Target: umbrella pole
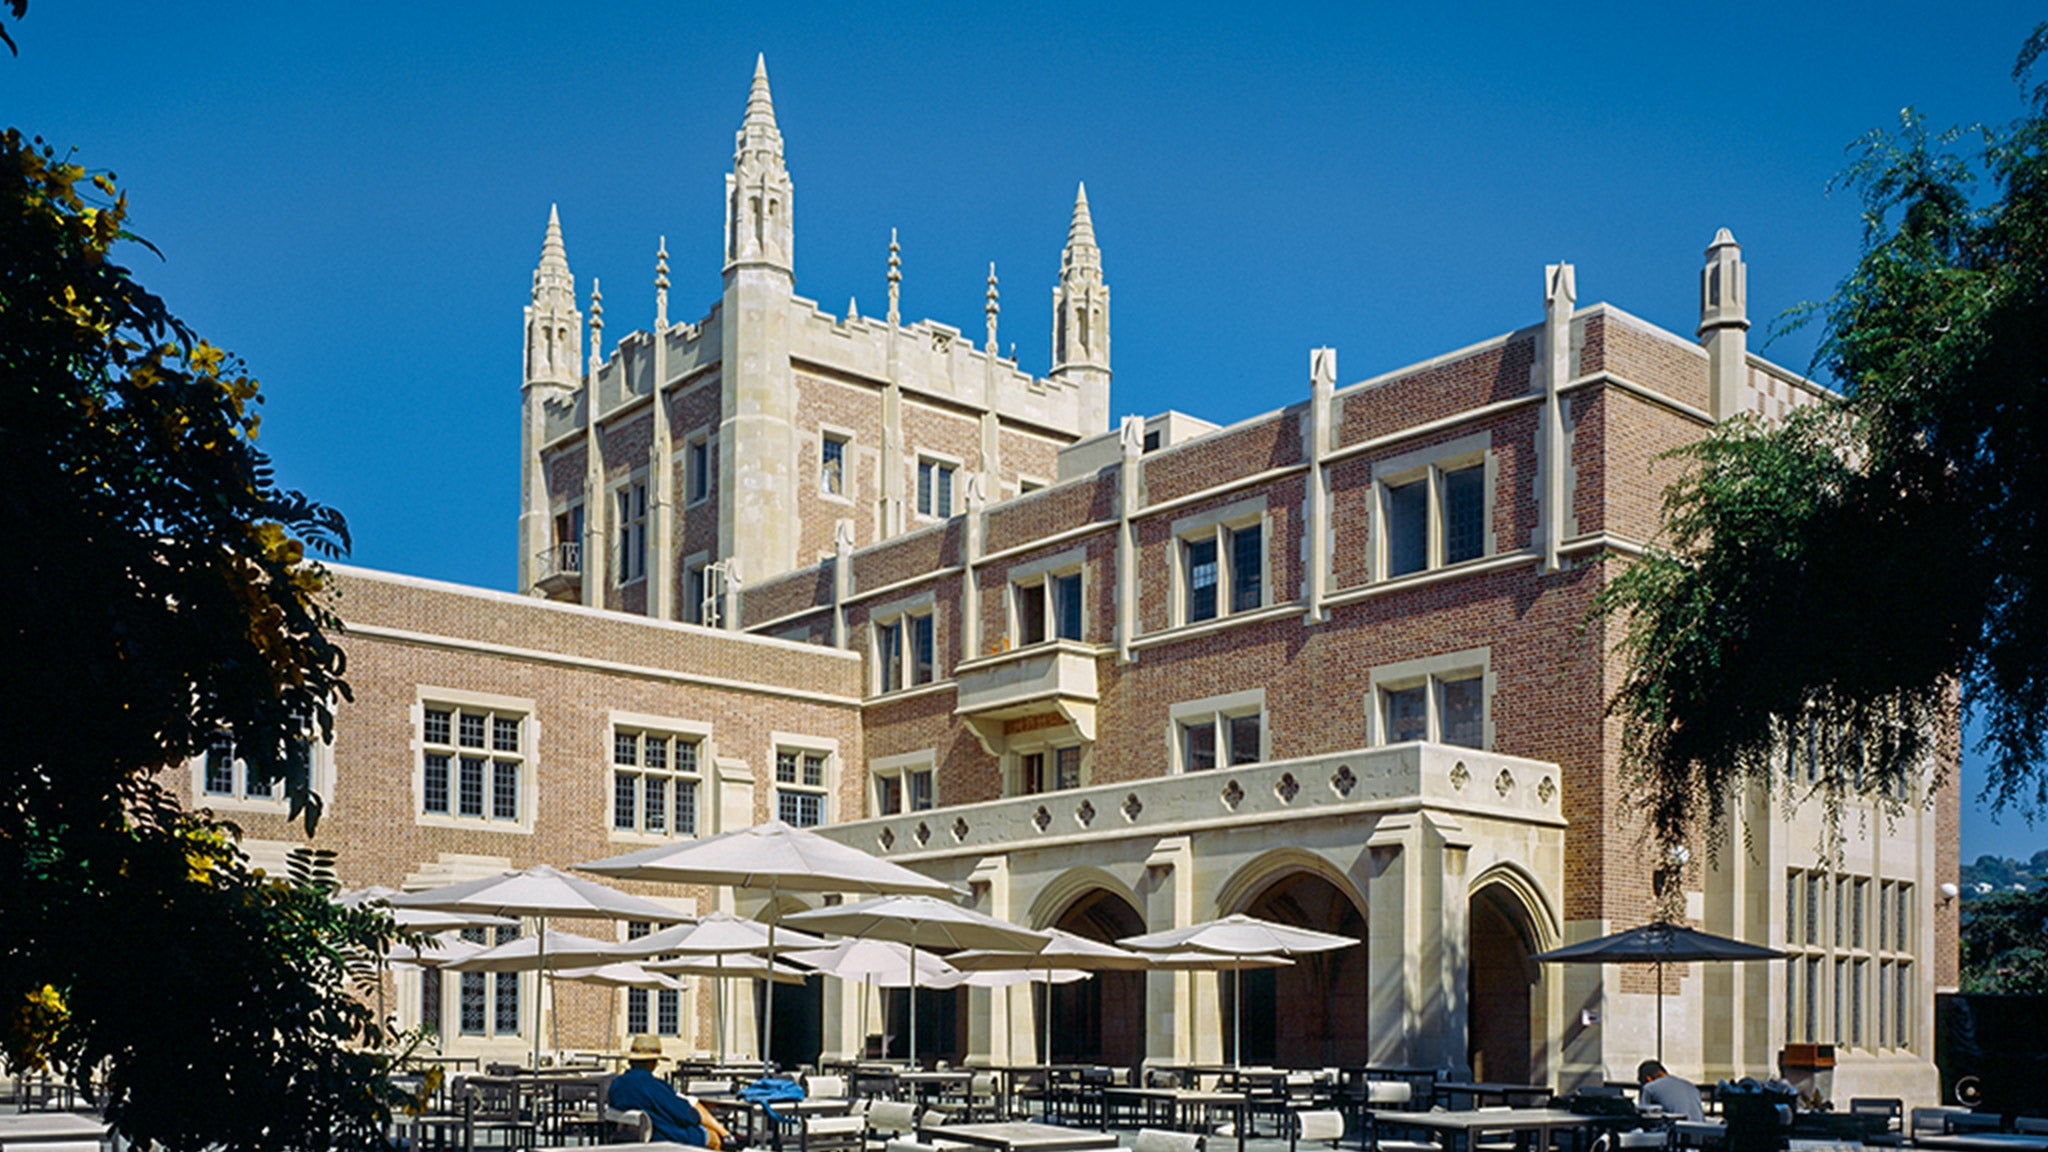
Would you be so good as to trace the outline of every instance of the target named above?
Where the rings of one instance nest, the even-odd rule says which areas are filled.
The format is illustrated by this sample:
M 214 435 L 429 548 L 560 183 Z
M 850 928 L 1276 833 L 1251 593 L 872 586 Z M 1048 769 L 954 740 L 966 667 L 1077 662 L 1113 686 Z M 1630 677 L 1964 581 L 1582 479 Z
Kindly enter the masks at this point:
M 1233 1064 L 1241 1079 L 1242 1062 L 1241 1057 L 1241 1039 L 1243 1010 L 1241 980 L 1241 957 L 1233 956 Z
M 910 980 L 909 995 L 910 1043 L 908 1053 L 911 1069 L 916 1072 L 918 1066 L 918 1008 L 917 993 L 918 989 L 917 976 L 917 945 L 914 940 L 910 945 Z
M 1663 1009 L 1664 995 L 1662 987 L 1662 973 L 1663 965 L 1661 959 L 1656 964 L 1657 996 L 1657 1061 L 1662 1065 L 1663 1045 Z
M 547 974 L 545 944 L 546 915 L 536 916 L 538 928 L 537 951 L 539 970 L 536 993 L 533 1068 L 537 1072 L 540 1068 L 542 1021 L 546 1008 Z
M 856 1060 L 865 1059 L 865 1039 L 867 1034 L 870 990 L 868 977 L 863 977 L 861 984 L 860 1017 L 861 1035 L 858 1042 Z M 882 1056 L 885 1060 L 887 1054 L 885 1045 Z
M 776 951 L 776 927 L 780 917 L 778 884 L 771 883 L 770 890 L 767 955 L 768 965 L 764 994 L 765 1006 L 765 1019 L 760 1048 L 760 1053 L 764 1068 L 764 1075 L 773 1068 L 770 1052 L 774 1011 L 774 967 Z
M 1053 986 L 1050 979 L 1051 968 L 1048 960 L 1047 974 L 1048 978 L 1045 988 L 1045 1019 L 1043 1023 L 1045 1075 L 1043 1098 L 1045 1110 L 1044 1118 L 1047 1122 L 1051 1122 L 1052 1086 L 1052 1075 L 1051 1071 L 1053 1056 L 1051 1049 L 1052 1031 Z
M 725 978 L 722 971 L 723 965 L 723 953 L 716 955 L 715 967 L 718 971 L 715 980 L 715 1027 L 719 1064 L 723 1066 L 726 1062 L 725 1017 Z

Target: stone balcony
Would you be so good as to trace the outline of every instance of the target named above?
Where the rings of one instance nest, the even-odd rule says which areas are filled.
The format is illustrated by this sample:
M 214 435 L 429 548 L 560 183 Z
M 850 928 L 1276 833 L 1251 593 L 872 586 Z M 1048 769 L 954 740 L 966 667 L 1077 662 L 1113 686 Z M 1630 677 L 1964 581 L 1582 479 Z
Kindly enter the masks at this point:
M 1409 743 L 1014 797 L 832 825 L 818 830 L 840 841 L 901 862 L 996 853 L 1104 838 L 1176 836 L 1213 829 L 1279 821 L 1356 816 L 1425 808 L 1562 828 L 1559 770 L 1556 764 L 1437 744 Z
M 1073 641 L 1057 640 L 967 660 L 955 666 L 956 713 L 993 756 L 1001 753 L 1007 724 L 1052 714 L 1073 725 L 1084 742 L 1094 740 L 1096 703 L 1099 699 L 1096 670 L 1097 647 Z
M 570 541 L 556 544 L 540 552 L 536 558 L 534 583 L 536 591 L 546 598 L 562 601 L 575 602 L 581 598 L 582 578 L 581 547 L 579 542 Z

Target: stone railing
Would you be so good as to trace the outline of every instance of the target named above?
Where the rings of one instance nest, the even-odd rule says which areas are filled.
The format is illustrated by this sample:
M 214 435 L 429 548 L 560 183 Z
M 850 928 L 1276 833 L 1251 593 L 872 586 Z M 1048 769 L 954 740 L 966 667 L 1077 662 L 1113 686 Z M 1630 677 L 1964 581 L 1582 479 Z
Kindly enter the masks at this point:
M 1176 835 L 1211 827 L 1429 807 L 1550 825 L 1562 825 L 1558 766 L 1550 763 L 1437 744 L 1410 743 L 1009 798 L 832 825 L 818 830 L 849 845 L 898 860 L 992 852 L 1081 839 Z

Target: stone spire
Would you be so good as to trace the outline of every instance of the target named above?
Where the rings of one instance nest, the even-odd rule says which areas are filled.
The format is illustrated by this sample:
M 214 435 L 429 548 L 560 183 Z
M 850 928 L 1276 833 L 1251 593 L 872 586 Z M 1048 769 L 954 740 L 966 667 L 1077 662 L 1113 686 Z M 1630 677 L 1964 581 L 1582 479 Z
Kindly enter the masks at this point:
M 526 380 L 530 383 L 544 383 L 570 387 L 576 386 L 580 372 L 581 317 L 576 307 L 574 278 L 568 265 L 557 207 L 551 206 L 540 259 L 532 278 L 530 302 L 526 309 Z
M 995 270 L 995 264 L 990 262 L 985 297 L 986 331 L 985 351 L 992 357 L 996 355 L 998 350 L 997 334 L 998 316 L 1000 311 L 998 281 Z
M 896 229 L 892 227 L 887 266 L 888 300 L 887 321 L 892 328 L 900 325 L 900 285 L 902 277 L 901 270 L 900 248 Z
M 668 315 L 667 311 L 669 282 L 669 272 L 664 234 L 659 240 L 655 283 L 656 291 L 656 332 L 665 331 L 668 326 Z
M 602 365 L 602 333 L 604 325 L 603 314 L 602 295 L 598 278 L 594 276 L 590 310 L 591 346 L 589 356 L 589 374 L 594 378 L 600 370 Z
M 1105 420 L 1109 377 L 1109 293 L 1103 278 L 1102 264 L 1084 184 L 1078 187 L 1067 240 L 1062 256 L 1059 284 L 1054 291 L 1051 379 L 1101 386 Z
M 793 268 L 793 188 L 785 166 L 782 137 L 777 125 L 763 57 L 757 63 L 742 124 L 737 133 L 733 172 L 728 176 L 726 269 L 744 265 L 767 266 L 789 273 Z
M 1728 228 L 1719 229 L 1706 251 L 1700 282 L 1700 319 L 1698 334 L 1709 359 L 1710 411 L 1716 420 L 1729 418 L 1741 409 L 1747 376 L 1746 333 L 1750 325 L 1746 313 L 1746 267 L 1740 246 Z

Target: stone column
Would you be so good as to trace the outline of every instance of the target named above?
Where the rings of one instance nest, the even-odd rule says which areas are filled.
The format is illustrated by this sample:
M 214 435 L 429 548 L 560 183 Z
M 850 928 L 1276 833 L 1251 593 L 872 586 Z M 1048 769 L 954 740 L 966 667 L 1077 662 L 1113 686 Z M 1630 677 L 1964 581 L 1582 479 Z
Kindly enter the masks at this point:
M 1451 1070 L 1467 1070 L 1466 1001 L 1469 972 L 1469 936 L 1465 867 L 1469 842 L 1462 829 L 1443 814 L 1417 811 L 1384 816 L 1367 841 L 1371 859 L 1369 889 L 1368 965 L 1371 987 L 1368 1030 L 1371 1061 L 1376 1064 L 1428 1066 Z
M 1539 524 L 1546 573 L 1557 571 L 1561 566 L 1560 547 L 1570 525 L 1567 482 L 1571 465 L 1560 390 L 1571 379 L 1572 365 L 1570 339 L 1575 290 L 1574 267 L 1567 263 L 1546 266 L 1545 316 L 1539 348 L 1539 371 L 1544 403 L 1539 418 L 1540 495 Z
M 1142 504 L 1142 458 L 1145 430 L 1143 417 L 1130 416 L 1124 419 L 1120 432 L 1121 462 L 1119 474 L 1118 528 L 1116 571 L 1117 584 L 1116 639 L 1120 663 L 1130 663 L 1136 658 L 1132 645 L 1137 630 L 1139 585 L 1137 568 L 1139 560 L 1134 515 Z
M 1329 581 L 1331 539 L 1330 504 L 1325 459 L 1334 442 L 1333 399 L 1336 370 L 1336 351 L 1326 347 L 1311 350 L 1311 398 L 1304 441 L 1308 446 L 1310 466 L 1303 526 L 1306 539 L 1306 576 L 1301 594 L 1308 604 L 1305 622 L 1318 623 L 1325 619 L 1324 599 Z

